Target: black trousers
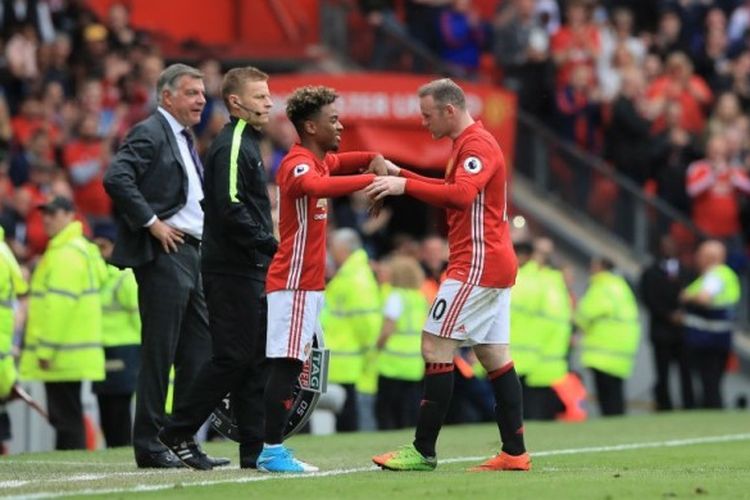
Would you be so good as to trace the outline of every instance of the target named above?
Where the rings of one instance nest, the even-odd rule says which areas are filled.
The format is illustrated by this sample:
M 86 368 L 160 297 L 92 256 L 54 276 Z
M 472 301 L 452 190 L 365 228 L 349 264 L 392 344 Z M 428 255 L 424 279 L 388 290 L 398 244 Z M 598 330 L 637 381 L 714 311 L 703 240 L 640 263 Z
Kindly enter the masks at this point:
M 359 430 L 359 418 L 358 411 L 356 386 L 352 383 L 350 384 L 339 384 L 345 389 L 346 397 L 345 403 L 341 410 L 336 416 L 336 432 L 353 432 Z
M 171 365 L 175 367 L 174 404 L 180 404 L 203 364 L 208 360 L 211 350 L 211 343 L 208 331 L 208 317 L 200 273 L 200 255 L 198 247 L 187 243 L 178 246 L 177 252 L 166 254 L 159 250 L 154 260 L 134 270 L 139 289 L 139 306 L 142 325 L 141 334 L 141 365 L 137 381 L 135 418 L 133 432 L 133 444 L 136 457 L 162 452 L 167 448 L 157 441 L 157 433 L 165 422 L 165 404 Z
M 130 446 L 132 433 L 131 403 L 133 396 L 132 392 L 127 394 L 97 394 L 101 428 L 108 448 Z
M 674 406 L 670 394 L 670 374 L 672 365 L 678 368 L 682 406 L 685 409 L 695 408 L 695 402 L 688 358 L 688 350 L 683 341 L 668 341 L 652 340 L 652 344 L 656 376 L 654 394 L 657 410 L 672 410 Z
M 261 451 L 264 434 L 264 417 L 263 394 L 267 378 L 266 344 L 267 308 L 264 280 L 237 275 L 206 273 L 203 277 L 209 315 L 209 326 L 212 342 L 212 357 L 204 365 L 186 397 L 176 404 L 166 431 L 173 436 L 192 436 L 226 395 L 230 392 L 234 416 L 237 422 L 240 437 L 241 455 L 245 453 L 257 456 Z
M 390 378 L 379 375 L 375 410 L 378 429 L 383 430 L 401 429 L 416 426 L 422 382 L 417 382 Z
M 721 386 L 727 361 L 729 354 L 729 350 L 724 348 L 702 347 L 689 347 L 689 351 L 688 355 L 693 375 L 697 377 L 700 383 L 701 388 L 699 402 L 701 408 L 716 409 L 723 407 L 723 400 Z
M 623 415 L 625 413 L 624 394 L 624 381 L 623 379 L 592 368 L 600 411 L 605 416 Z
M 81 397 L 81 381 L 73 382 L 45 382 L 45 388 L 49 418 L 51 425 L 56 429 L 56 439 L 55 450 L 86 449 L 85 430 Z

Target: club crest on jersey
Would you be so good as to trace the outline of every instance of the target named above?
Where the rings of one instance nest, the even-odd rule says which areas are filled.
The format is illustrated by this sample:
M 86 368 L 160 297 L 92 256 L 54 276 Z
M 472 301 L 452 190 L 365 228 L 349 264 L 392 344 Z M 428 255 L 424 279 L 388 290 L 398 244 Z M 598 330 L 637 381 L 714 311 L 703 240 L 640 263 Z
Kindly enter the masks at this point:
M 480 159 L 474 156 L 469 156 L 471 157 L 466 158 L 463 164 L 464 169 L 470 174 L 476 174 L 480 172 L 482 168 L 482 163 Z
M 310 168 L 311 167 L 307 164 L 300 164 L 294 167 L 294 175 L 295 177 L 300 176 L 308 172 Z

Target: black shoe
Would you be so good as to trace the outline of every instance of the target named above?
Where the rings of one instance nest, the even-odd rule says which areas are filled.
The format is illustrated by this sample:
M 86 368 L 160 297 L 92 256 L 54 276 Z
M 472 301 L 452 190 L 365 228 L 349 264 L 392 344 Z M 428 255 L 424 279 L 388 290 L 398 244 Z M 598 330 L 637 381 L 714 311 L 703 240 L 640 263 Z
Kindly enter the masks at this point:
M 231 461 L 229 458 L 221 457 L 212 457 L 205 453 L 202 448 L 193 441 L 192 443 L 195 447 L 197 451 L 197 454 L 201 456 L 204 461 L 211 464 L 212 467 L 221 467 L 225 466 L 230 465 Z
M 188 467 L 197 470 L 212 470 L 213 464 L 209 461 L 207 456 L 199 449 L 193 438 L 188 438 L 180 437 L 172 438 L 162 428 L 157 435 L 158 440 L 168 448 L 177 458 L 181 462 Z
M 165 450 L 161 452 L 153 453 L 136 454 L 135 459 L 138 468 L 159 468 L 166 469 L 183 468 L 185 467 L 170 450 Z

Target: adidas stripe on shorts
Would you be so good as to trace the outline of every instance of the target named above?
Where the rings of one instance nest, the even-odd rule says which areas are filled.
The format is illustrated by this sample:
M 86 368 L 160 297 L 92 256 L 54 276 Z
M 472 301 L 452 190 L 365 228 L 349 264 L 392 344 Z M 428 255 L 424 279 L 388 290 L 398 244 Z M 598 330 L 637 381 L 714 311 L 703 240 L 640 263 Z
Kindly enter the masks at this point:
M 309 354 L 313 337 L 317 333 L 322 340 L 322 330 L 319 319 L 324 301 L 324 293 L 320 291 L 290 290 L 280 290 L 268 293 L 267 297 L 268 307 L 268 324 L 266 348 L 266 357 L 271 358 L 295 358 L 305 362 Z
M 481 344 L 508 344 L 510 340 L 510 308 L 511 288 L 493 288 L 467 284 L 453 279 L 446 279 L 440 286 L 424 326 L 424 331 L 433 335 L 461 341 L 468 345 Z

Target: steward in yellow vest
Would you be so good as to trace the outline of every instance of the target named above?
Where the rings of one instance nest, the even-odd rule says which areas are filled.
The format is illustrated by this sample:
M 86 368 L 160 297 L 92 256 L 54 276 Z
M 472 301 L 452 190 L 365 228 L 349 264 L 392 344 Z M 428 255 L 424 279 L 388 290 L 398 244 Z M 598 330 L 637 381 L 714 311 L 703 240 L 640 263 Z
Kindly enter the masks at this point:
M 429 302 L 420 288 L 424 280 L 424 273 L 416 259 L 406 256 L 395 256 L 385 263 L 391 282 L 390 292 L 385 300 L 383 314 L 383 323 L 376 346 L 379 352 L 377 364 L 379 374 L 376 403 L 376 415 L 379 430 L 407 428 L 416 425 L 421 384 L 424 373 L 424 364 L 421 353 L 421 331 L 429 309 Z
M 592 259 L 590 269 L 591 275 L 589 287 L 579 302 L 574 321 L 583 333 L 582 346 L 582 364 L 591 369 L 594 375 L 598 401 L 603 415 L 619 415 L 625 413 L 624 396 L 624 380 L 628 378 L 632 372 L 640 338 L 640 327 L 637 302 L 630 287 L 624 279 L 612 272 L 613 264 L 605 259 Z
M 725 264 L 726 250 L 721 241 L 709 240 L 700 245 L 696 254 L 696 266 L 701 275 L 682 292 L 680 299 L 685 308 L 683 319 L 689 364 L 694 373 L 701 380 L 702 397 L 699 404 L 705 408 L 719 408 L 723 406 L 721 387 L 724 370 L 730 351 L 735 318 L 735 309 L 740 299 L 741 291 L 739 280 L 734 271 Z
M 538 361 L 527 374 L 525 381 L 528 388 L 535 392 L 535 407 L 528 417 L 546 420 L 553 420 L 558 413 L 563 413 L 564 407 L 552 387 L 566 377 L 569 371 L 567 358 L 570 345 L 572 310 L 570 296 L 562 272 L 552 267 L 544 267 L 538 271 L 537 278 L 540 288 L 540 302 L 543 306 L 536 318 L 536 336 L 538 340 Z
M 337 431 L 355 431 L 359 429 L 360 416 L 357 408 L 357 394 L 356 387 L 367 370 L 365 364 L 366 356 L 374 347 L 381 325 L 380 303 L 378 283 L 370 266 L 368 257 L 356 232 L 345 227 L 334 232 L 330 239 L 330 253 L 334 263 L 338 268 L 335 274 L 325 288 L 325 303 L 321 316 L 321 324 L 323 328 L 326 348 L 330 349 L 329 382 L 342 385 L 346 391 L 347 399 L 341 412 L 337 417 Z M 372 414 L 363 417 L 371 421 L 375 419 Z
M 19 265 L 10 249 L 4 241 L 4 230 L 0 226 L 0 402 L 10 395 L 11 389 L 16 382 L 17 376 L 14 360 L 12 354 L 14 327 L 14 305 L 17 297 L 28 292 L 28 285 L 24 279 Z
M 11 398 L 11 392 L 17 380 L 17 375 L 13 353 L 13 338 L 15 326 L 14 311 L 17 296 L 24 294 L 28 291 L 28 286 L 22 275 L 20 267 L 10 249 L 4 241 L 4 230 L 0 226 L 0 455 L 4 454 L 4 447 L 3 442 L 11 438 L 10 420 L 4 409 L 4 400 Z
M 24 346 L 20 362 L 20 374 L 23 379 L 44 381 L 50 421 L 57 431 L 56 449 L 85 449 L 85 437 L 80 392 L 82 380 L 104 380 L 104 353 L 102 348 L 100 287 L 106 273 L 106 268 L 97 248 L 84 237 L 81 223 L 74 220 L 74 208 L 71 201 L 62 197 L 57 197 L 41 207 L 45 229 L 50 238 L 48 246 L 32 275 L 27 327 Z
M 514 244 L 519 266 L 516 282 L 512 289 L 511 316 L 510 326 L 511 330 L 511 349 L 515 368 L 525 387 L 525 376 L 539 363 L 539 345 L 537 333 L 537 318 L 543 308 L 541 300 L 542 290 L 542 285 L 539 279 L 540 264 L 531 258 L 532 246 L 526 242 Z
M 136 379 L 140 363 L 140 330 L 141 324 L 138 306 L 138 292 L 135 277 L 131 269 L 121 270 L 111 265 L 107 265 L 107 274 L 101 288 L 102 322 L 102 336 L 106 361 L 105 365 L 106 377 L 104 381 L 93 383 L 93 391 L 97 396 L 102 430 L 108 447 L 130 446 L 132 439 L 131 403 L 136 384 Z M 117 229 L 111 224 L 101 224 L 94 227 L 94 239 L 104 259 L 108 260 L 111 256 Z

